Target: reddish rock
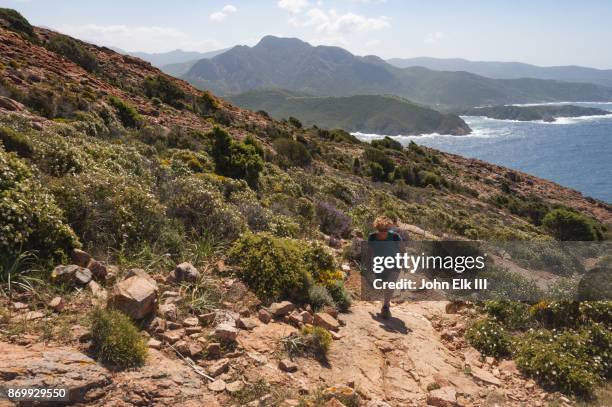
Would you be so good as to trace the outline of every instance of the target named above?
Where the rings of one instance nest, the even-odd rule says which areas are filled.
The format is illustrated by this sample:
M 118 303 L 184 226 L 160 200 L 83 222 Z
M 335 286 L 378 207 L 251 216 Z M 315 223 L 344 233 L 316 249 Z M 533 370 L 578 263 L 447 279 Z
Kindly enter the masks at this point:
M 284 316 L 288 314 L 295 309 L 295 305 L 288 301 L 285 301 L 277 303 L 272 303 L 268 310 L 274 318 L 279 318 Z
M 279 367 L 282 371 L 287 372 L 294 372 L 298 370 L 298 365 L 290 360 L 288 359 L 283 359 L 279 361 Z
M 207 370 L 209 374 L 213 377 L 216 377 L 222 374 L 227 372 L 229 369 L 229 359 L 225 358 L 226 359 L 221 359 L 215 362 L 211 365 L 209 366 Z
M 453 407 L 457 406 L 456 390 L 450 386 L 446 386 L 435 390 L 433 390 L 428 394 L 427 399 L 427 404 L 432 406 L 439 407 Z
M 337 331 L 340 325 L 338 321 L 333 317 L 327 313 L 316 313 L 314 316 L 314 325 L 322 327 L 327 329 L 331 331 Z
M 259 320 L 265 324 L 267 324 L 271 321 L 272 317 L 270 313 L 266 310 L 264 309 L 260 309 L 258 313 L 258 316 Z
M 92 258 L 90 254 L 82 250 L 78 249 L 74 249 L 71 255 L 71 259 L 73 263 L 74 264 L 84 268 L 88 267 L 89 262 L 93 259 Z
M 52 309 L 54 311 L 59 313 L 60 312 L 64 309 L 65 305 L 65 304 L 62 298 L 62 297 L 57 296 L 59 297 L 55 297 L 48 303 L 48 307 Z
M 157 304 L 158 287 L 155 281 L 143 271 L 137 270 L 133 270 L 128 273 L 128 278 L 120 282 L 114 287 L 112 295 L 109 301 L 109 305 L 121 311 L 136 320 L 142 319 L 154 314 Z
M 216 327 L 214 332 L 216 337 L 225 341 L 232 342 L 236 340 L 238 334 L 238 330 L 234 327 L 226 323 L 222 323 Z

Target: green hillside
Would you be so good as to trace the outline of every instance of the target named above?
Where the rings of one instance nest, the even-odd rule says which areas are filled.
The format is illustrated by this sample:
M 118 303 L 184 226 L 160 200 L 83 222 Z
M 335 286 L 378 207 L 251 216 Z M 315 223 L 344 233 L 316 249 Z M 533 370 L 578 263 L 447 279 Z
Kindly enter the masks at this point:
M 362 95 L 343 97 L 314 97 L 291 91 L 270 89 L 253 91 L 229 97 L 230 101 L 242 107 L 254 110 L 264 110 L 276 118 L 296 117 L 305 125 L 317 125 L 330 128 L 340 128 L 350 132 L 354 131 L 390 135 L 405 135 L 435 133 L 461 135 L 468 134 L 472 129 L 458 116 L 450 114 L 443 114 L 398 97 L 373 95 Z
M 469 109 L 462 112 L 464 115 L 483 116 L 496 119 L 510 120 L 529 121 L 543 120 L 551 123 L 560 117 L 571 117 L 588 116 L 612 114 L 611 112 L 601 109 L 570 105 L 540 105 L 536 106 L 495 106 Z

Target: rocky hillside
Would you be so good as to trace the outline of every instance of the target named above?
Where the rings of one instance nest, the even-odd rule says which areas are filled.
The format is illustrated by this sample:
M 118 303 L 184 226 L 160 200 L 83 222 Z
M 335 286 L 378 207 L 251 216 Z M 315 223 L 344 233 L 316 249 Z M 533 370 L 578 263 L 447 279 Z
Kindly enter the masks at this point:
M 337 406 L 474 405 L 542 403 L 574 403 L 568 397 L 596 397 L 607 365 L 579 364 L 579 375 L 557 384 L 547 374 L 573 357 L 606 357 L 584 351 L 547 362 L 541 374 L 533 368 L 530 347 L 515 355 L 494 353 L 468 333 L 483 309 L 479 305 L 430 302 L 398 305 L 391 320 L 380 320 L 375 312 L 379 304 L 359 301 L 359 276 L 352 248 L 370 228 L 375 216 L 385 214 L 414 239 L 454 238 L 528 240 L 576 239 L 607 240 L 612 219 L 610 206 L 536 177 L 410 144 L 405 150 L 388 139 L 370 147 L 341 130 L 305 127 L 240 108 L 167 75 L 143 61 L 29 25 L 19 14 L 0 8 L 0 366 L 1 381 L 16 386 L 54 385 L 67 388 L 70 401 L 84 405 Z M 563 325 L 565 311 L 553 318 L 575 341 L 604 340 L 608 331 L 599 329 L 603 313 L 580 309 L 581 320 L 595 324 L 592 330 Z M 524 344 L 564 346 L 560 338 L 531 338 L 523 324 L 511 333 Z M 556 307 L 543 304 L 524 323 L 540 324 Z M 497 321 L 484 320 L 503 345 L 510 341 Z M 549 269 L 548 273 L 563 284 L 571 279 Z M 542 336 L 554 332 L 544 325 Z M 517 356 L 518 373 L 510 356 Z

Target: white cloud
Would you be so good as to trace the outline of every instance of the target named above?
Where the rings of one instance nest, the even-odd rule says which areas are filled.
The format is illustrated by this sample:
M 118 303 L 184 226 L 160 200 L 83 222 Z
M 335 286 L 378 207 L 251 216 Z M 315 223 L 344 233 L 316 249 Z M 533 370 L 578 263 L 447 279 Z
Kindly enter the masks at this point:
M 309 0 L 278 0 L 277 4 L 279 8 L 286 10 L 294 14 L 299 13 L 310 5 Z
M 236 12 L 237 8 L 234 6 L 230 4 L 228 4 L 223 7 L 220 11 L 214 12 L 209 15 L 210 20 L 214 21 L 219 22 L 223 21 L 228 15 Z
M 373 18 L 355 14 L 351 12 L 340 14 L 333 10 L 325 11 L 318 8 L 312 8 L 305 14 L 306 18 L 302 19 L 297 17 L 292 17 L 288 22 L 297 27 L 310 27 L 314 28 L 316 32 L 332 35 L 378 30 L 389 27 L 390 18 L 383 16 Z
M 427 35 L 427 36 L 424 40 L 425 43 L 430 44 L 434 44 L 440 41 L 444 38 L 444 33 L 439 31 L 437 32 L 431 33 Z
M 185 33 L 174 28 L 154 26 L 141 26 L 131 27 L 123 25 L 113 25 L 105 26 L 93 24 L 74 26 L 65 25 L 57 28 L 60 32 L 100 45 L 118 47 L 127 51 L 158 52 L 165 52 L 176 49 L 205 52 L 221 48 L 224 45 L 215 40 L 195 40 Z

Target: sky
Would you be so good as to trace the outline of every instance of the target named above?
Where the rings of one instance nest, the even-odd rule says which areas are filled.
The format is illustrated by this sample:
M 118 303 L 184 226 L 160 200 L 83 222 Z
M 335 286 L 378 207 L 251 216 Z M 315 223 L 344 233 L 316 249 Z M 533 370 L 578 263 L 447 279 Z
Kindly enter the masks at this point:
M 241 44 L 253 46 L 267 34 L 288 37 L 296 37 L 316 45 L 338 45 L 358 55 L 374 54 L 384 58 L 405 58 L 422 56 L 497 61 L 517 61 L 546 66 L 559 65 L 577 65 L 612 69 L 612 0 L 468 0 L 207 0 L 120 0 L 91 1 L 75 0 L 0 0 L 0 6 L 18 9 L 33 25 L 48 27 L 84 40 L 129 51 L 164 52 L 176 49 L 205 52 Z

